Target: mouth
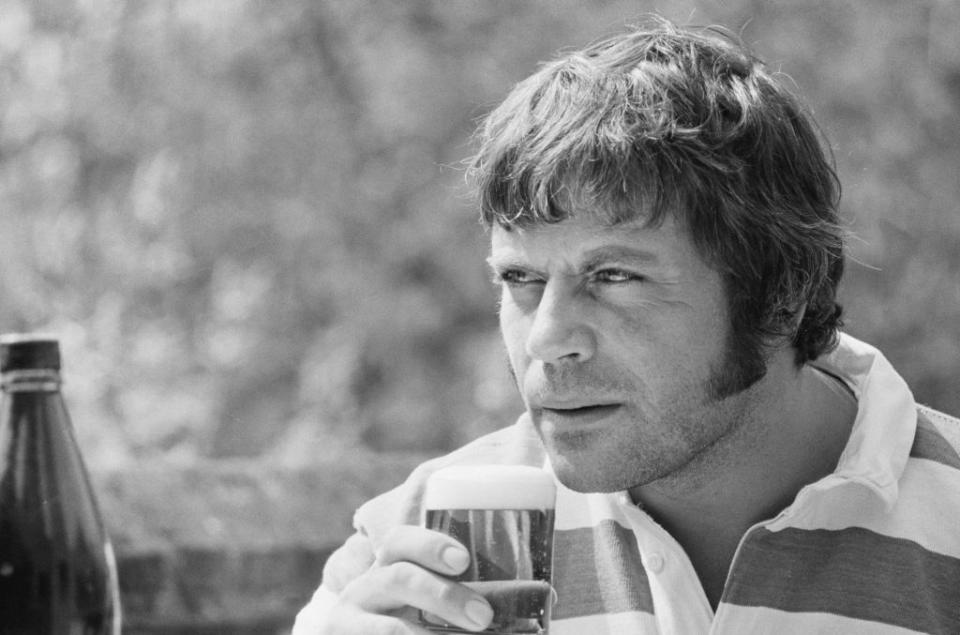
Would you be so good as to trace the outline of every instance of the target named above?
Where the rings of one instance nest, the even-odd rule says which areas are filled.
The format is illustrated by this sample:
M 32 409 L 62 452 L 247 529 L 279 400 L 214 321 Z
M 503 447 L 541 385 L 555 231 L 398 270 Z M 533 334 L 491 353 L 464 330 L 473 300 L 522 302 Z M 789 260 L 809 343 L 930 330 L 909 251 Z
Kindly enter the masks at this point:
M 595 404 L 582 406 L 542 406 L 538 409 L 542 419 L 544 418 L 553 420 L 560 425 L 585 425 L 602 421 L 620 410 L 622 404 Z

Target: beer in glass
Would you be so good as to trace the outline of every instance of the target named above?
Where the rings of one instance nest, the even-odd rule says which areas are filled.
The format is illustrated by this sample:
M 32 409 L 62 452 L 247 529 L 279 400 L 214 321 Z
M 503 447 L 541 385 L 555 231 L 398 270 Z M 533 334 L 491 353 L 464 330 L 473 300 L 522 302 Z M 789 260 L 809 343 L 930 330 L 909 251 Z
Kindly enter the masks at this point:
M 555 510 L 555 485 L 553 476 L 541 469 L 525 466 L 481 465 L 450 467 L 436 471 L 427 482 L 424 503 L 426 527 L 452 536 L 464 545 L 470 553 L 471 561 L 467 570 L 456 579 L 485 597 L 494 610 L 494 619 L 484 633 L 547 634 L 553 598 L 551 583 L 552 545 Z M 457 633 L 464 632 L 432 615 L 421 614 L 426 627 L 437 632 Z

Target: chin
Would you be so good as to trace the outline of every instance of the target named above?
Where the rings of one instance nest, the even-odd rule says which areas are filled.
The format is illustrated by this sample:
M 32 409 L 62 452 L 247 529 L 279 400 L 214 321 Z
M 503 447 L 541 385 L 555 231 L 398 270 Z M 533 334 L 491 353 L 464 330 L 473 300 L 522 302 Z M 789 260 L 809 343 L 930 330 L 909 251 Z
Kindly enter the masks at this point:
M 569 457 L 555 455 L 551 454 L 550 459 L 552 468 L 557 478 L 564 487 L 579 493 L 611 493 L 623 491 L 635 485 L 635 478 L 628 478 L 628 473 L 619 469 L 614 474 L 604 470 L 599 466 L 623 465 L 621 463 L 592 460 L 581 464 L 579 461 L 571 461 Z

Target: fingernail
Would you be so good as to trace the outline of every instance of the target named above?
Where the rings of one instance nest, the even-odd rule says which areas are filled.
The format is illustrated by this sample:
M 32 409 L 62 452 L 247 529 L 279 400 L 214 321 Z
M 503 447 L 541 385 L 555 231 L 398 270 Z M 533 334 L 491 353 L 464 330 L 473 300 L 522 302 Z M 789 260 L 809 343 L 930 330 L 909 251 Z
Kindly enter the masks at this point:
M 493 618 L 493 610 L 486 602 L 476 599 L 472 599 L 467 602 L 464 609 L 467 617 L 479 627 L 485 627 L 490 623 Z
M 441 552 L 441 557 L 446 565 L 456 572 L 460 572 L 465 569 L 469 562 L 469 555 L 463 549 L 452 546 L 448 546 Z

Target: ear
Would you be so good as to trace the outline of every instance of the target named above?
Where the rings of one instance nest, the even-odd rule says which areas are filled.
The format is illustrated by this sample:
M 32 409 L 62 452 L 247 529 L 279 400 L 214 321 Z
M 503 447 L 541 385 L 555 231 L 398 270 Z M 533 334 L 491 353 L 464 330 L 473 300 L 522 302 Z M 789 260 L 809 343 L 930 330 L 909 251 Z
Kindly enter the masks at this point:
M 795 313 L 792 321 L 791 328 L 792 333 L 796 334 L 799 329 L 806 312 L 808 306 L 808 302 L 803 302 L 805 303 L 800 304 Z

